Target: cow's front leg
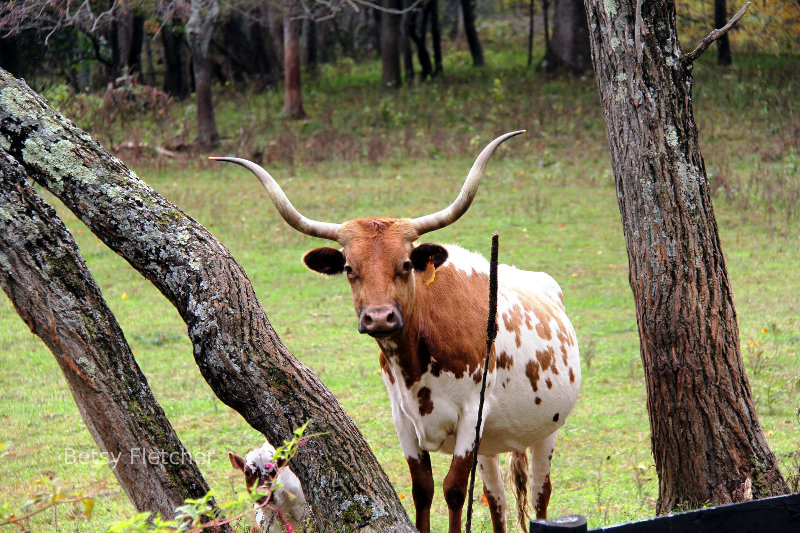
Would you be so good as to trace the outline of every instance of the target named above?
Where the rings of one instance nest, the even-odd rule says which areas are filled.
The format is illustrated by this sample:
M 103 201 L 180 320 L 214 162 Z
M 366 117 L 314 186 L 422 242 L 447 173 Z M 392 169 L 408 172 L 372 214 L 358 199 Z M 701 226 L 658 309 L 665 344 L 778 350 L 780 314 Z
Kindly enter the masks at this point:
M 434 485 L 430 457 L 428 451 L 422 451 L 418 457 L 406 457 L 411 476 L 412 484 L 412 492 L 416 515 L 415 524 L 420 533 L 430 533 L 430 512 L 434 491 Z
M 463 506 L 466 496 L 469 478 L 473 462 L 474 452 L 471 450 L 462 455 L 454 455 L 449 471 L 443 482 L 443 489 L 445 498 L 449 511 L 449 533 L 461 533 L 461 521 Z
M 393 419 L 402 450 L 408 464 L 412 482 L 412 493 L 416 516 L 415 524 L 420 533 L 430 533 L 430 512 L 434 491 L 434 483 L 429 453 L 420 447 L 418 437 L 412 421 L 405 414 L 401 406 L 402 398 L 395 383 L 393 376 L 384 370 L 384 379 L 391 401 Z

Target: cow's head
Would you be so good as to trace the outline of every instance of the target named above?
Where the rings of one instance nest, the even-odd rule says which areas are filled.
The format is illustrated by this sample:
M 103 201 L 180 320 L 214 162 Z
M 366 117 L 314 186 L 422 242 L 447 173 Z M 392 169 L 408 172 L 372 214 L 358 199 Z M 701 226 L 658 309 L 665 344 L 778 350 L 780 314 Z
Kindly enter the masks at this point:
M 273 178 L 260 166 L 244 159 L 228 157 L 215 157 L 210 159 L 237 163 L 251 170 L 262 183 L 278 211 L 288 224 L 305 234 L 338 242 L 340 248 L 323 247 L 312 250 L 304 256 L 303 261 L 310 269 L 325 275 L 345 274 L 350 284 L 360 332 L 376 337 L 387 337 L 402 331 L 405 319 L 411 314 L 415 297 L 415 284 L 418 276 L 429 276 L 448 258 L 445 248 L 436 244 L 414 245 L 415 241 L 422 235 L 453 223 L 465 213 L 474 198 L 488 160 L 497 147 L 506 139 L 525 132 L 521 130 L 504 134 L 487 145 L 475 161 L 456 200 L 444 210 L 413 219 L 372 218 L 351 220 L 341 224 L 314 221 L 305 217 L 294 208 Z

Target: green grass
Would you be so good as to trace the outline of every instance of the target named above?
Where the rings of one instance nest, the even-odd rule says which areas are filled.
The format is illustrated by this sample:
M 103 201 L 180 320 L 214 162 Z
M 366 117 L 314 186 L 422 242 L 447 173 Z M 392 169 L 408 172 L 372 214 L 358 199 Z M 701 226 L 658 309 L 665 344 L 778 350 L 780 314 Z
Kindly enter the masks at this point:
M 592 78 L 552 79 L 523 70 L 524 59 L 490 54 L 489 64 L 515 66 L 471 71 L 458 53 L 448 55 L 447 80 L 387 94 L 377 89 L 379 74 L 374 64 L 352 65 L 350 76 L 332 72 L 307 87 L 305 104 L 312 117 L 299 123 L 279 120 L 280 93 L 248 95 L 233 90 L 217 95 L 218 118 L 225 142 L 220 152 L 261 158 L 298 208 L 312 218 L 341 221 L 359 215 L 412 216 L 440 209 L 455 197 L 477 151 L 497 133 L 526 126 L 530 133 L 510 140 L 493 159 L 474 205 L 458 223 L 424 240 L 455 243 L 488 254 L 492 231 L 501 233 L 500 260 L 526 269 L 547 271 L 559 281 L 584 354 L 582 397 L 561 433 L 554 460 L 551 515 L 582 513 L 594 527 L 652 516 L 657 493 L 634 308 L 628 281 L 627 257 L 607 151 L 602 114 Z M 797 410 L 800 406 L 800 318 L 798 260 L 800 225 L 791 193 L 798 189 L 798 62 L 752 57 L 725 72 L 702 60 L 698 66 L 695 105 L 707 167 L 715 185 L 715 208 L 738 314 L 744 356 L 762 426 L 787 475 L 796 469 L 789 454 L 800 449 Z M 361 429 L 413 516 L 410 481 L 391 420 L 389 402 L 378 373 L 377 348 L 372 340 L 357 334 L 349 289 L 343 279 L 324 279 L 306 270 L 299 258 L 320 242 L 292 231 L 276 214 L 257 182 L 241 168 L 209 163 L 199 155 L 178 163 L 141 160 L 135 171 L 151 185 L 211 230 L 244 266 L 275 329 L 294 354 L 322 378 Z M 88 523 L 71 507 L 48 511 L 30 521 L 31 531 L 96 531 L 134 512 L 107 467 L 64 463 L 65 450 L 95 451 L 52 355 L 16 315 L 7 298 L 0 298 L 0 439 L 8 445 L 0 461 L 1 499 L 17 509 L 38 490 L 35 478 L 57 477 L 66 488 L 80 488 L 99 478 L 110 483 Z M 190 452 L 208 457 L 199 467 L 222 500 L 243 488 L 224 454 L 260 446 L 261 437 L 215 397 L 196 369 L 183 322 L 167 300 L 48 195 L 71 230 L 157 397 Z M 174 119 L 156 127 L 147 116 L 129 125 L 131 134 L 151 139 L 175 139 L 192 110 L 176 105 L 168 111 Z M 435 455 L 434 531 L 445 529 L 447 512 L 440 492 L 448 457 Z M 477 505 L 476 531 L 490 530 L 487 507 Z M 769 187 L 776 179 L 784 186 L 779 192 Z

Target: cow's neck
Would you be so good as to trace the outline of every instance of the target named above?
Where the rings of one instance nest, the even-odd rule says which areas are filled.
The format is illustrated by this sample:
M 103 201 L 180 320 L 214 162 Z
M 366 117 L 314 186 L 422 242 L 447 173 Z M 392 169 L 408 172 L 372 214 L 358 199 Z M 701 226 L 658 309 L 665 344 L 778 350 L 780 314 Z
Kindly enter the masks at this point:
M 471 377 L 481 367 L 485 352 L 485 335 L 488 310 L 488 277 L 483 274 L 468 274 L 449 265 L 438 269 L 433 283 L 425 286 L 417 275 L 415 300 L 411 310 L 404 316 L 405 326 L 401 332 L 378 342 L 385 355 L 397 364 L 402 374 L 402 378 L 409 387 L 418 381 L 427 371 L 436 377 L 442 372 L 451 372 L 456 378 Z

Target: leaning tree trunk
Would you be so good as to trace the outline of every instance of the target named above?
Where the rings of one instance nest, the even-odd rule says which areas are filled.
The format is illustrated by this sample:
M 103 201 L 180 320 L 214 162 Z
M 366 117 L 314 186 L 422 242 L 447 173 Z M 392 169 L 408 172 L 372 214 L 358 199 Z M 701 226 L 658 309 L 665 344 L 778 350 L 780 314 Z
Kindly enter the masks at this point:
M 28 174 L 64 202 L 95 234 L 150 281 L 170 300 L 186 323 L 198 368 L 218 398 L 243 416 L 247 422 L 273 442 L 282 442 L 299 426 L 312 419 L 309 432 L 318 434 L 301 446 L 291 466 L 301 479 L 306 496 L 314 509 L 318 529 L 402 532 L 414 530 L 393 488 L 356 426 L 317 377 L 291 355 L 274 332 L 244 271 L 227 250 L 213 235 L 153 190 L 91 138 L 53 110 L 25 85 L 0 69 L 0 145 L 19 162 Z
M 212 36 L 216 26 L 219 9 L 217 0 L 191 0 L 191 14 L 186 25 L 186 35 L 192 55 L 192 61 L 195 83 L 196 102 L 198 123 L 198 132 L 197 141 L 200 146 L 207 148 L 213 147 L 219 142 L 219 138 L 214 113 L 211 86 L 211 67 L 209 59 L 209 49 Z
M 158 512 L 165 518 L 173 518 L 175 509 L 188 498 L 200 498 L 208 492 L 208 487 L 195 463 L 178 438 L 138 366 L 120 328 L 81 257 L 76 243 L 53 209 L 42 200 L 25 179 L 25 173 L 19 163 L 4 150 L 0 149 L 0 285 L 9 297 L 23 321 L 43 340 L 55 357 L 65 377 L 85 424 L 101 451 L 110 459 L 109 464 L 128 497 L 138 511 Z M 144 461 L 149 457 L 159 457 L 156 461 Z
M 652 448 L 659 480 L 658 514 L 676 509 L 734 502 L 783 493 L 788 490 L 759 424 L 742 361 L 735 309 L 710 198 L 709 184 L 699 146 L 691 99 L 691 62 L 698 53 L 682 54 L 676 32 L 674 3 L 627 0 L 587 0 L 593 59 L 607 124 L 610 151 L 629 259 L 630 283 L 635 299 L 651 429 Z
M 301 46 L 300 35 L 303 21 L 299 18 L 299 0 L 289 0 L 284 7 L 283 24 L 284 48 L 284 104 L 283 113 L 288 117 L 296 119 L 305 118 L 305 113 L 302 103 L 301 80 Z
M 552 39 L 548 40 L 545 58 L 545 66 L 549 71 L 564 69 L 576 73 L 588 71 L 592 68 L 586 13 L 583 4 L 583 0 L 558 0 L 555 5 Z

